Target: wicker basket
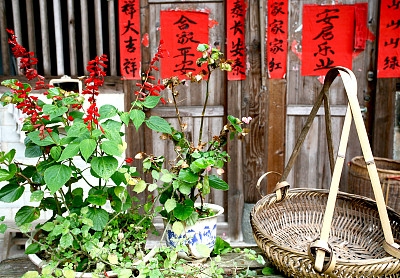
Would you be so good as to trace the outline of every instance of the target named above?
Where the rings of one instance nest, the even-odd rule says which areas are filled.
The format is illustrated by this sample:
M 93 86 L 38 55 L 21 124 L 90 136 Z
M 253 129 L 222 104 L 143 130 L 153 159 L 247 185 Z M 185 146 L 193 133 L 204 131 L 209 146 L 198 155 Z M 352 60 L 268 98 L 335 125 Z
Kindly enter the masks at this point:
M 354 74 L 348 69 L 337 67 L 327 73 L 323 87 L 301 133 L 282 175 L 272 194 L 265 196 L 256 204 L 251 213 L 250 220 L 256 242 L 271 262 L 288 276 L 295 277 L 400 277 L 400 214 L 385 206 L 381 186 L 357 99 L 357 86 Z M 306 189 L 298 189 L 288 190 L 289 184 L 285 181 L 291 169 L 322 102 L 324 102 L 329 156 L 332 175 L 330 190 Z M 373 189 L 376 201 L 364 197 L 338 191 L 353 116 Z M 343 81 L 349 101 L 339 146 L 336 162 L 334 164 L 328 89 L 339 73 Z M 261 180 L 269 174 L 277 172 L 268 172 L 261 176 L 256 186 L 259 191 Z
M 383 192 L 385 199 L 386 205 L 392 208 L 396 211 L 400 212 L 400 161 L 396 161 L 391 159 L 381 158 L 374 157 Z M 372 188 L 364 158 L 361 156 L 357 156 L 352 159 L 348 171 L 348 191 L 351 193 L 365 196 L 370 198 L 374 198 L 374 194 Z

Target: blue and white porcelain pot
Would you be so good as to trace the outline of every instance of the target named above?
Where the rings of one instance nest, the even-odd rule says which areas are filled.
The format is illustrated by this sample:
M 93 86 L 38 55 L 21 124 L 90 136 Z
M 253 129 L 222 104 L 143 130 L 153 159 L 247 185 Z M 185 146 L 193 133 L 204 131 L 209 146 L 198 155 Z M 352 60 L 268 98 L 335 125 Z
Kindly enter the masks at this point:
M 203 253 L 199 251 L 198 243 L 209 248 L 210 252 L 214 249 L 216 239 L 217 231 L 217 218 L 224 212 L 224 208 L 218 205 L 214 204 L 204 204 L 203 206 L 212 210 L 216 214 L 210 217 L 202 218 L 198 219 L 194 225 L 186 225 L 184 229 L 180 235 L 175 234 L 175 233 L 172 229 L 172 224 L 167 222 L 167 219 L 163 219 L 164 221 L 164 226 L 166 230 L 166 242 L 167 246 L 171 247 L 175 247 L 178 245 L 186 245 L 189 250 L 189 254 L 182 254 L 182 252 L 178 253 L 183 257 L 187 257 L 189 256 L 193 258 L 198 259 L 204 258 Z M 200 204 L 195 204 L 196 208 L 200 206 Z

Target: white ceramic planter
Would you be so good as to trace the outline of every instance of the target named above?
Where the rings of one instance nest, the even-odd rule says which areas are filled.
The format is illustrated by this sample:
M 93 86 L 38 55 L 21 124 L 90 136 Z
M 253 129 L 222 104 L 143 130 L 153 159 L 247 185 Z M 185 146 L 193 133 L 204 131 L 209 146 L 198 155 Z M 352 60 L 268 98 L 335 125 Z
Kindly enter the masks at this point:
M 215 212 L 216 214 L 212 216 L 204 218 L 199 219 L 194 225 L 186 225 L 184 231 L 179 235 L 175 234 L 172 230 L 172 225 L 164 218 L 164 226 L 166 230 L 166 242 L 167 246 L 171 247 L 175 247 L 182 244 L 188 246 L 190 254 L 186 254 L 186 258 L 188 255 L 197 259 L 203 258 L 203 256 L 198 252 L 197 248 L 197 244 L 202 244 L 207 245 L 211 252 L 214 248 L 216 239 L 217 221 L 218 216 L 224 212 L 224 208 L 218 205 L 212 204 L 204 204 L 204 206 L 209 208 Z M 181 257 L 185 257 L 185 254 L 180 253 Z M 200 206 L 200 204 L 195 204 L 196 208 Z

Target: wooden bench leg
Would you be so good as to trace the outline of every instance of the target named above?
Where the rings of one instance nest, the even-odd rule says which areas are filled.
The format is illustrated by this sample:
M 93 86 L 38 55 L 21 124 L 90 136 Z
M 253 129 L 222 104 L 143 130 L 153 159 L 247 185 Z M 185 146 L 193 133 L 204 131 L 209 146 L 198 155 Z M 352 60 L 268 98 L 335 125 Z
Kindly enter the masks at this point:
M 11 246 L 11 242 L 12 232 L 8 230 L 6 230 L 4 234 L 3 247 L 2 249 L 1 260 L 4 260 L 8 258 L 9 253 Z

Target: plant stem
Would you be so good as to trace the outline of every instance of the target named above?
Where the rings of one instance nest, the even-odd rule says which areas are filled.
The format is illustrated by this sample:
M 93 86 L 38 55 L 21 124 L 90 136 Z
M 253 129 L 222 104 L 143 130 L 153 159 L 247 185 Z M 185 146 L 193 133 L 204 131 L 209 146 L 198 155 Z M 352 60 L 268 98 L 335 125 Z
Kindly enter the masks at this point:
M 176 97 L 174 90 L 176 88 L 172 87 L 172 93 L 174 105 L 175 105 L 176 113 L 178 120 L 181 131 L 184 137 L 185 137 L 184 131 L 182 123 L 180 116 L 179 111 L 177 104 Z
M 208 77 L 206 83 L 206 97 L 205 102 L 203 108 L 201 120 L 201 123 L 199 137 L 199 145 L 201 145 L 202 136 L 203 130 L 203 126 L 205 114 L 206 109 L 209 96 L 209 83 L 211 75 L 211 71 L 209 66 L 207 66 L 208 72 Z

